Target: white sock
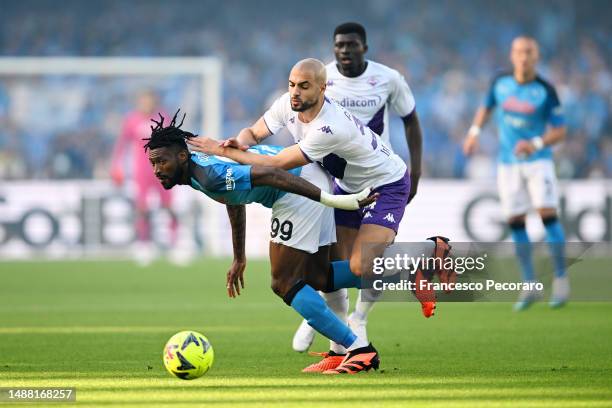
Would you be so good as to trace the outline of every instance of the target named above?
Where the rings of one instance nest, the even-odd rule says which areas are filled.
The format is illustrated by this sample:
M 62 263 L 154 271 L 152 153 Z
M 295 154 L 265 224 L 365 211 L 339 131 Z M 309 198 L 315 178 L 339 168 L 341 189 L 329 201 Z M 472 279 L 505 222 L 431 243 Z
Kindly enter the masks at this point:
M 367 340 L 359 336 L 358 336 L 354 342 L 349 346 L 347 350 L 350 352 L 358 348 L 367 347 L 369 344 Z
M 377 291 L 373 289 L 363 289 L 359 291 L 357 302 L 356 300 L 355 310 L 353 314 L 353 318 L 367 323 L 367 318 L 375 303 L 382 293 L 381 291 Z M 367 293 L 363 294 L 365 290 Z
M 348 298 L 348 290 L 345 288 L 333 292 L 327 293 L 321 293 L 326 302 L 328 306 L 336 315 L 341 320 L 345 323 L 347 322 L 347 317 L 349 305 Z M 340 344 L 330 341 L 330 350 L 338 354 L 346 354 L 346 348 Z
M 410 253 L 406 253 L 406 244 L 393 244 L 385 249 L 383 256 L 389 258 L 394 258 L 397 254 L 402 256 L 405 254 L 412 257 L 418 258 L 422 256 L 428 257 L 431 256 L 435 248 L 435 242 L 428 240 L 419 243 L 411 244 L 409 249 Z M 382 292 L 371 289 L 364 289 L 359 291 L 359 295 L 357 300 L 353 317 L 357 320 L 367 322 L 367 318 L 375 303 L 382 293 Z M 393 269 L 385 269 L 382 276 L 386 277 L 394 275 L 402 271 Z M 364 296 L 363 290 L 369 291 Z

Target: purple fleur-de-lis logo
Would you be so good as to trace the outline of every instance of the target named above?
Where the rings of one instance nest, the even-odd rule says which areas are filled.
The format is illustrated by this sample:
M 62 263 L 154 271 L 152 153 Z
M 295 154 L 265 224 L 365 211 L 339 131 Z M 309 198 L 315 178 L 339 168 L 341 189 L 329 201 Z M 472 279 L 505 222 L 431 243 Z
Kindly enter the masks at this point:
M 296 118 L 292 117 L 288 120 L 293 124 L 295 123 L 295 119 Z
M 367 83 L 371 85 L 371 86 L 375 86 L 378 82 L 378 79 L 374 76 L 368 78 Z
M 333 80 L 328 80 L 326 84 L 328 86 L 333 86 L 334 84 Z
M 324 133 L 334 134 L 333 133 L 331 129 L 330 126 L 324 126 L 318 129 L 318 130 Z

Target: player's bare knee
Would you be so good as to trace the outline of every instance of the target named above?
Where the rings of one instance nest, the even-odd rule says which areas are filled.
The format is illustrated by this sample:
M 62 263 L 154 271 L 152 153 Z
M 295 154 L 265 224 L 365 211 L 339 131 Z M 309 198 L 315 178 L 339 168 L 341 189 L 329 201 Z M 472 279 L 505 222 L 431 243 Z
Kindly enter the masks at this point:
M 271 288 L 274 293 L 278 296 L 282 298 L 284 297 L 292 285 L 288 284 L 288 283 L 285 279 L 279 278 L 273 278 L 271 284 Z
M 557 212 L 555 208 L 541 208 L 537 210 L 542 220 L 550 219 L 552 218 L 556 218 L 557 216 Z

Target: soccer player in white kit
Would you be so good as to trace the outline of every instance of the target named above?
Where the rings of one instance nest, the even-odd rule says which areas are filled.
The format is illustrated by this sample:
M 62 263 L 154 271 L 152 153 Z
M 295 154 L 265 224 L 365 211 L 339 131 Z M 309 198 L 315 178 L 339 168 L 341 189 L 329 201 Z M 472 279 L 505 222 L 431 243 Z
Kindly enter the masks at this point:
M 348 193 L 372 186 L 372 194 L 380 194 L 375 204 L 364 208 L 359 212 L 360 224 L 349 261 L 332 262 L 328 290 L 332 291 L 342 287 L 360 287 L 361 277 L 372 278 L 373 259 L 382 255 L 386 247 L 393 242 L 410 194 L 410 178 L 405 164 L 400 157 L 393 153 L 380 137 L 345 109 L 325 96 L 326 74 L 324 65 L 316 59 L 305 59 L 297 63 L 291 71 L 289 78 L 289 92 L 277 99 L 269 110 L 252 126 L 241 131 L 237 138 L 229 139 L 220 144 L 215 140 L 203 137 L 187 141 L 193 150 L 216 155 L 224 156 L 243 164 L 255 164 L 290 169 L 312 162 L 319 162 L 335 179 L 340 192 Z M 296 141 L 295 145 L 285 148 L 275 156 L 265 156 L 245 151 L 247 146 L 256 144 L 286 126 Z M 369 365 L 369 359 L 377 356 L 375 349 L 369 344 L 354 352 L 349 351 L 335 368 L 330 368 L 324 372 L 352 373 L 360 371 Z M 347 281 L 355 283 L 347 286 Z
M 368 50 L 365 27 L 357 23 L 349 22 L 337 26 L 333 35 L 335 60 L 326 65 L 327 85 L 325 95 L 334 100 L 381 137 L 384 143 L 391 149 L 389 130 L 389 118 L 390 110 L 402 118 L 407 143 L 409 147 L 411 188 L 409 203 L 416 193 L 421 171 L 422 145 L 422 134 L 415 106 L 415 100 L 411 90 L 404 78 L 399 72 L 382 64 L 364 58 Z M 334 255 L 335 259 L 348 259 L 360 224 L 359 216 L 355 212 L 338 210 L 335 213 L 338 241 Z M 381 292 L 365 289 L 359 291 L 354 313 L 347 317 L 352 329 L 367 339 L 367 316 L 373 307 L 375 298 Z M 323 294 L 328 304 L 342 319 L 346 320 L 349 306 L 347 288 L 338 291 Z M 304 319 L 293 337 L 292 348 L 300 353 L 307 350 L 314 340 L 315 332 Z M 342 346 L 331 344 L 332 353 L 342 353 Z M 433 307 L 423 308 L 424 315 L 429 318 L 433 313 Z

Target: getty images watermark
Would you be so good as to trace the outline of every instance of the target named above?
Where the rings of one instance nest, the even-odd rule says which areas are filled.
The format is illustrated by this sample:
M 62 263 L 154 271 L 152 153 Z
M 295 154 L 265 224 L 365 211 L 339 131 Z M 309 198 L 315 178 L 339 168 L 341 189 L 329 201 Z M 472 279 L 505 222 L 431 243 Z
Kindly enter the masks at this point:
M 408 291 L 425 290 L 444 291 L 448 292 L 465 290 L 472 291 L 493 290 L 500 291 L 545 290 L 542 282 L 500 282 L 493 279 L 487 279 L 483 282 L 459 281 L 441 282 L 422 280 L 416 282 L 413 278 L 402 279 L 398 282 L 387 282 L 382 277 L 407 273 L 414 276 L 417 270 L 428 271 L 451 271 L 458 275 L 468 272 L 483 272 L 486 267 L 485 262 L 488 256 L 486 253 L 480 256 L 460 256 L 456 257 L 450 256 L 445 257 L 427 256 L 423 253 L 419 256 L 413 256 L 406 253 L 396 253 L 392 256 L 378 257 L 374 259 L 373 268 L 373 274 L 381 276 L 381 278 L 372 280 L 372 288 L 379 291 L 390 290 Z
M 543 297 L 549 295 L 555 278 L 559 273 L 560 264 L 551 258 L 551 253 L 559 253 L 559 248 L 545 242 L 531 243 L 529 248 L 535 273 L 534 278 L 527 281 L 522 280 L 521 269 L 516 254 L 518 249 L 513 242 L 483 243 L 449 242 L 452 248 L 448 256 L 442 257 L 434 253 L 432 241 L 396 243 L 387 248 L 382 256 L 374 259 L 371 276 L 362 279 L 362 288 L 367 290 L 361 293 L 367 300 L 386 301 L 415 301 L 414 291 L 434 291 L 438 301 L 457 301 L 461 302 L 484 301 L 503 301 L 514 302 L 521 291 L 534 291 Z M 561 267 L 566 270 L 571 282 L 572 300 L 587 301 L 612 301 L 612 275 L 609 271 L 609 265 L 612 258 L 612 245 L 608 242 L 594 243 L 572 242 L 562 246 L 563 259 Z M 449 279 L 440 279 L 438 271 L 454 272 Z M 425 272 L 428 280 L 416 279 L 417 271 Z M 369 249 L 364 245 L 363 251 Z

